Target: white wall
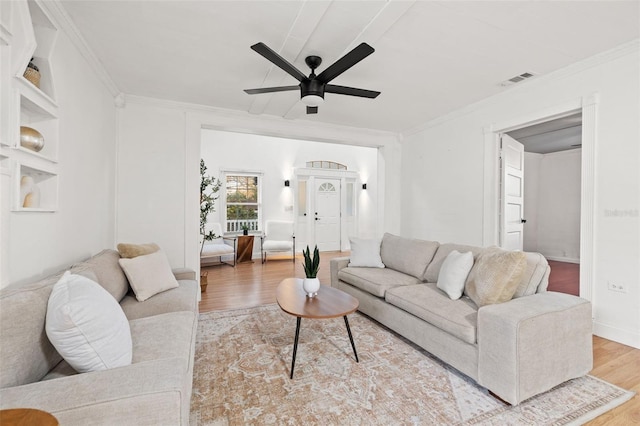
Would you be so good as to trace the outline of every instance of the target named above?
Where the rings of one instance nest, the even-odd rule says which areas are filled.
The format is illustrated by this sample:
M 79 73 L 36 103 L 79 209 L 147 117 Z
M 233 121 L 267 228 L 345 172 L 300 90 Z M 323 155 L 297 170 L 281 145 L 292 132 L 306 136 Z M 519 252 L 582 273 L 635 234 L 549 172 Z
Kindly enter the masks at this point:
M 360 236 L 377 236 L 377 204 L 378 196 L 377 149 L 375 148 L 265 136 L 204 129 L 202 135 L 201 156 L 205 161 L 210 175 L 221 178 L 221 170 L 249 170 L 263 173 L 263 220 L 296 220 L 293 210 L 294 196 L 294 169 L 305 168 L 307 161 L 318 160 L 334 161 L 346 165 L 348 170 L 359 172 L 359 183 L 368 182 L 368 188 L 365 192 L 357 185 L 355 194 L 359 214 L 357 231 Z M 210 221 L 223 223 L 224 215 L 219 200 L 216 204 L 216 211 L 209 217 Z M 291 181 L 291 188 L 284 187 L 284 179 Z M 300 248 L 308 242 L 296 239 Z M 259 250 L 259 246 L 255 246 L 254 251 Z
M 525 250 L 541 252 L 547 259 L 579 263 L 580 255 L 580 206 L 581 176 L 581 149 L 577 149 L 541 155 L 525 152 L 525 217 L 528 221 L 525 225 Z M 529 191 L 533 192 L 530 199 Z
M 331 148 L 340 152 L 340 145 L 382 147 L 378 153 L 378 164 L 383 163 L 384 173 L 378 172 L 376 182 L 368 181 L 378 198 L 378 206 L 374 224 L 360 224 L 367 229 L 374 228 L 379 236 L 388 222 L 396 226 L 399 221 L 398 183 L 399 145 L 396 135 L 390 133 L 267 116 L 256 116 L 245 113 L 137 97 L 127 96 L 125 106 L 118 110 L 118 164 L 116 241 L 142 242 L 155 241 L 165 250 L 173 267 L 185 266 L 199 271 L 198 218 L 199 166 L 202 132 L 203 128 L 289 138 L 305 141 L 332 142 Z M 295 157 L 287 157 L 290 164 L 297 162 Z M 234 153 L 240 159 L 240 150 L 233 148 Z M 322 157 L 334 157 L 331 151 Z M 251 159 L 256 153 L 244 153 Z M 275 213 L 282 214 L 281 208 L 276 207 Z M 355 167 L 363 167 L 359 162 Z M 280 176 L 276 180 L 285 180 Z M 388 202 L 387 193 L 391 194 Z
M 67 267 L 108 247 L 113 248 L 114 233 L 115 119 L 115 109 L 113 97 L 75 46 L 62 30 L 58 37 L 52 57 L 57 102 L 59 106 L 59 189 L 58 210 L 54 213 L 10 212 L 10 204 L 2 202 L 2 229 L 9 228 L 8 235 L 3 233 L 2 257 L 3 261 L 2 286 L 12 283 L 23 282 Z M 3 197 L 10 192 L 9 181 L 3 174 L 2 185 Z
M 595 162 L 593 265 L 580 265 L 594 271 L 592 297 L 595 334 L 640 348 L 640 219 L 638 213 L 640 206 L 640 100 L 639 95 L 640 45 L 637 41 L 547 76 L 538 77 L 486 100 L 434 121 L 405 135 L 402 153 L 402 233 L 420 238 L 480 244 L 491 239 L 483 235 L 484 194 L 496 189 L 483 187 L 485 155 L 484 148 L 485 130 L 495 122 L 505 122 L 596 94 L 597 100 Z M 627 287 L 627 294 L 607 290 L 607 282 L 616 282 Z

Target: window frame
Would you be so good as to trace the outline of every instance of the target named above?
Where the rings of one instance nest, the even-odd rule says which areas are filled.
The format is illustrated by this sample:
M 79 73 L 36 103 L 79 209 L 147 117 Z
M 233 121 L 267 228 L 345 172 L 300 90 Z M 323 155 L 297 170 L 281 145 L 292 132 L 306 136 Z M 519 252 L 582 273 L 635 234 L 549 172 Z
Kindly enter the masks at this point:
M 262 218 L 263 214 L 263 207 L 262 198 L 264 177 L 264 173 L 260 171 L 238 170 L 228 169 L 230 170 L 222 170 L 220 179 L 223 183 L 224 192 L 222 190 L 221 205 L 224 226 L 222 231 L 226 234 L 238 235 L 243 233 L 241 230 L 237 231 L 227 231 L 228 225 L 227 209 L 228 205 L 256 205 L 258 213 L 256 230 L 251 230 L 248 232 L 261 233 L 263 230 L 263 222 Z M 257 203 L 227 203 L 227 176 L 233 176 L 252 177 L 257 178 Z

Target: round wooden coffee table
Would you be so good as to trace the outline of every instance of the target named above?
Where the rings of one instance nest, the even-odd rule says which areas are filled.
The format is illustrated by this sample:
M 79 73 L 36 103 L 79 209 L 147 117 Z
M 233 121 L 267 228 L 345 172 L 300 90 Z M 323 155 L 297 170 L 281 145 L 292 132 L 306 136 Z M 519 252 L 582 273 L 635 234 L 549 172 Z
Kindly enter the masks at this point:
M 0 410 L 0 425 L 5 426 L 56 426 L 59 424 L 56 418 L 50 413 L 40 410 L 29 408 L 16 408 L 14 409 L 6 409 Z
M 283 311 L 297 318 L 290 378 L 293 378 L 300 327 L 301 318 L 318 319 L 327 319 L 343 316 L 349 337 L 355 356 L 356 362 L 359 362 L 352 334 L 348 322 L 347 315 L 356 311 L 360 302 L 352 296 L 338 289 L 328 286 L 321 286 L 316 296 L 312 298 L 307 297 L 302 287 L 303 279 L 289 278 L 282 281 L 277 288 L 276 297 L 277 303 Z

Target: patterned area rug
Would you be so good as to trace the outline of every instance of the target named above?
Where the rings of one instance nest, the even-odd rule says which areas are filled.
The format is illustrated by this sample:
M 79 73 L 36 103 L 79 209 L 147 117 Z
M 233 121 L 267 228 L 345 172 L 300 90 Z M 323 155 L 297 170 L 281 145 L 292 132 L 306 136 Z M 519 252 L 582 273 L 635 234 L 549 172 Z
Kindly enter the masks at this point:
M 580 424 L 621 404 L 634 394 L 590 376 L 568 382 L 546 393 L 530 399 L 515 407 L 505 405 L 492 397 L 472 380 L 365 316 L 357 313 L 348 316 L 360 362 L 356 363 L 342 318 L 319 320 L 302 319 L 294 376 L 293 380 L 289 379 L 296 318 L 283 313 L 276 304 L 257 308 L 229 311 L 220 311 L 201 314 L 196 349 L 191 416 L 192 425 L 452 425 L 553 425 Z

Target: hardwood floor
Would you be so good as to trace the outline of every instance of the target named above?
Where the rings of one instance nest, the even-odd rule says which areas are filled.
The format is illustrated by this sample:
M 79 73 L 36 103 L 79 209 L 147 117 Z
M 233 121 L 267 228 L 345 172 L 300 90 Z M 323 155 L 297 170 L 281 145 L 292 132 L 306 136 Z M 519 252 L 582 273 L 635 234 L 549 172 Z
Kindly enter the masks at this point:
M 295 263 L 289 258 L 271 259 L 263 265 L 258 258 L 252 263 L 239 264 L 234 268 L 226 265 L 203 268 L 208 271 L 208 287 L 200 303 L 200 312 L 216 310 L 237 309 L 275 303 L 276 288 L 282 279 L 293 276 L 303 277 L 302 257 L 298 256 Z M 640 350 L 598 337 L 593 336 L 594 367 L 590 374 L 626 389 L 635 391 L 636 395 L 628 402 L 588 423 L 586 425 L 640 425 Z M 549 290 L 565 292 L 576 295 L 579 289 L 579 265 L 550 261 L 552 268 L 550 279 Z M 329 260 L 336 257 L 348 256 L 347 252 L 322 253 L 320 271 L 318 277 L 322 283 L 330 283 Z

